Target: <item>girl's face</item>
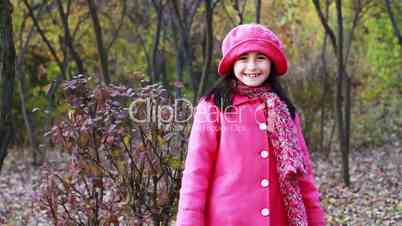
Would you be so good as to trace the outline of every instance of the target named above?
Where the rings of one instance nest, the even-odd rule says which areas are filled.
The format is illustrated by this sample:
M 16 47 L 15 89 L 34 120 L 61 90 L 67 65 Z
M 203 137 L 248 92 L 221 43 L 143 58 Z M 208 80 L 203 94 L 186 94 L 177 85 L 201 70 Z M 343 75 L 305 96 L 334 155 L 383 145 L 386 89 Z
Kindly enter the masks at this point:
M 235 60 L 234 67 L 234 73 L 237 79 L 246 85 L 253 87 L 261 85 L 268 77 L 270 73 L 271 69 L 271 61 L 264 55 L 258 52 L 249 52 L 240 56 L 236 62 Z

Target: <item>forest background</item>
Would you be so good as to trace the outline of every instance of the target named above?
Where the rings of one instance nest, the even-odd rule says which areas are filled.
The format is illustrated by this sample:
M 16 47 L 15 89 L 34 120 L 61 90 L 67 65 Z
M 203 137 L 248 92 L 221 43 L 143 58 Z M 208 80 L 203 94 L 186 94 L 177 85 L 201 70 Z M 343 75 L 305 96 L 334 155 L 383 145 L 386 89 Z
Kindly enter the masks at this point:
M 329 225 L 401 225 L 402 217 L 401 167 L 402 163 L 402 97 L 402 1 L 390 0 L 291 0 L 283 1 L 260 0 L 0 0 L 0 74 L 1 78 L 0 139 L 0 224 L 13 225 L 169 225 L 174 221 L 181 175 L 191 121 L 162 121 L 155 118 L 141 124 L 132 123 L 128 111 L 131 102 L 140 98 L 150 98 L 151 114 L 167 117 L 162 106 L 169 106 L 177 112 L 177 117 L 186 118 L 192 110 L 173 101 L 184 98 L 195 104 L 204 93 L 218 81 L 217 64 L 221 55 L 220 46 L 225 34 L 235 25 L 256 22 L 267 25 L 283 40 L 290 64 L 289 72 L 281 79 L 287 92 L 302 115 L 304 134 L 314 160 L 314 167 Z M 145 104 L 132 109 L 135 115 L 145 116 L 147 109 Z

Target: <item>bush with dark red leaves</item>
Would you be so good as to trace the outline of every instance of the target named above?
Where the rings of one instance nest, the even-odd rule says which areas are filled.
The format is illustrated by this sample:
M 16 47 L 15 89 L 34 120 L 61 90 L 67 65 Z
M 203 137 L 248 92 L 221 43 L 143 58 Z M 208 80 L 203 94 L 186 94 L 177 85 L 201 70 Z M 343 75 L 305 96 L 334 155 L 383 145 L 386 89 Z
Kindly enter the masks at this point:
M 63 173 L 52 171 L 51 167 L 47 167 L 40 187 L 39 204 L 55 225 L 86 225 L 90 226 L 111 225 L 169 225 L 175 213 L 180 185 L 181 173 L 186 150 L 188 133 L 191 125 L 192 107 L 185 101 L 176 101 L 168 95 L 167 91 L 157 84 L 138 88 L 130 88 L 123 86 L 97 84 L 94 80 L 81 75 L 65 82 L 63 86 L 65 97 L 69 105 L 68 109 L 47 134 L 67 157 L 69 163 Z

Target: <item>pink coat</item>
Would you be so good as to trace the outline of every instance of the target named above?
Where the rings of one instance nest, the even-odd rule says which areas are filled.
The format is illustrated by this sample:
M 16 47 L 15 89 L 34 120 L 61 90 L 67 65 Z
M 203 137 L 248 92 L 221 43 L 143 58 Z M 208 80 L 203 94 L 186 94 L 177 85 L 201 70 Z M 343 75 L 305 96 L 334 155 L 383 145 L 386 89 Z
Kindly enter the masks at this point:
M 263 112 L 256 109 L 261 102 L 258 98 L 249 99 L 243 96 L 234 96 L 233 104 L 237 110 L 230 113 L 222 113 L 209 101 L 202 100 L 197 108 L 191 133 L 182 181 L 176 226 L 288 226 L 286 212 L 279 189 L 275 159 L 272 155 L 272 150 L 268 142 Z M 324 213 L 320 206 L 319 193 L 315 183 L 309 153 L 302 134 L 299 115 L 297 115 L 295 122 L 298 129 L 298 141 L 302 148 L 307 168 L 308 174 L 299 177 L 299 184 L 307 214 L 308 226 L 325 226 Z

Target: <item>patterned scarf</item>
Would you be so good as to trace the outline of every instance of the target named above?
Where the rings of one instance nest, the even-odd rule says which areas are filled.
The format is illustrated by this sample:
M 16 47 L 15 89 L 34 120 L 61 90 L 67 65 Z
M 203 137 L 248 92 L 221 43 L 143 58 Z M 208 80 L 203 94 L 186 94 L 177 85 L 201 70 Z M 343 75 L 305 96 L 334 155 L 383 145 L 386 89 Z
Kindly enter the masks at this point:
M 300 146 L 297 141 L 297 131 L 293 120 L 289 112 L 286 104 L 279 98 L 277 94 L 273 92 L 270 86 L 266 85 L 255 87 L 249 87 L 240 82 L 235 82 L 234 93 L 250 97 L 257 97 L 263 100 L 267 122 L 267 127 L 268 139 L 272 146 L 276 160 L 276 164 L 280 189 L 287 212 L 289 226 L 307 226 L 307 216 L 304 204 L 299 186 L 297 177 L 306 173 L 303 157 Z

